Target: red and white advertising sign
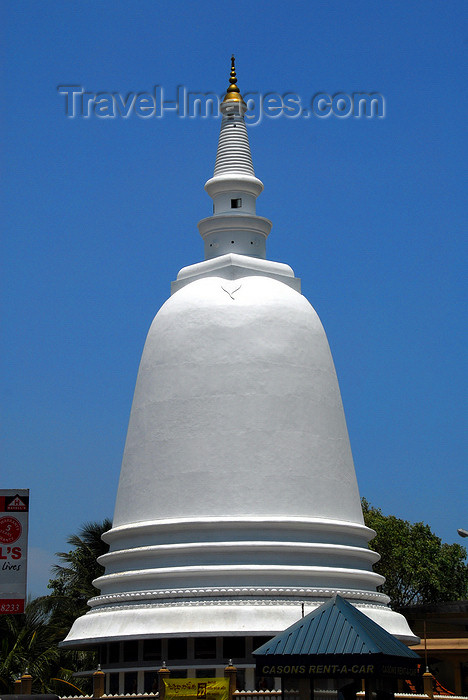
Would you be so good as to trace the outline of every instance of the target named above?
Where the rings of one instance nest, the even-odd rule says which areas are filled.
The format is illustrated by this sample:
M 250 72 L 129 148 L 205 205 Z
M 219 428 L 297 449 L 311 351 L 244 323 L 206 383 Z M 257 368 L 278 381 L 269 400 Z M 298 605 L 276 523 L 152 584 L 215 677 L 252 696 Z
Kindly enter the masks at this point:
M 18 490 L 0 490 L 0 614 L 16 614 L 24 612 L 26 592 L 27 558 L 28 516 L 29 510 L 29 489 L 22 489 Z

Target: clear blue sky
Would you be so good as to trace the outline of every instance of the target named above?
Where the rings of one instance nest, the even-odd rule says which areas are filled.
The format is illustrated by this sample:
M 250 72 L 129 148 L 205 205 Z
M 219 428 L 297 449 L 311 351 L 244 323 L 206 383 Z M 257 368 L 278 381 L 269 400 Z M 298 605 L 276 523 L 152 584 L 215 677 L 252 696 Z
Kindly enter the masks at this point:
M 464 461 L 466 317 L 464 313 L 466 237 L 462 232 L 466 160 L 466 88 L 461 78 L 467 50 L 466 2 L 377 2 L 370 0 L 315 2 L 184 2 L 53 1 L 2 3 L 2 215 L 4 226 L 2 249 L 2 488 L 30 487 L 31 593 L 42 593 L 52 553 L 66 548 L 66 537 L 84 522 L 112 515 L 136 374 L 146 333 L 180 268 L 204 257 L 196 222 L 211 213 L 211 201 L 202 189 L 213 170 L 219 127 L 218 119 L 182 119 L 173 114 L 160 119 L 68 119 L 57 86 L 75 84 L 91 92 L 143 92 L 160 84 L 172 100 L 179 84 L 192 91 L 221 93 L 226 87 L 231 52 L 235 52 L 241 90 L 299 94 L 305 103 L 317 92 L 380 92 L 386 99 L 385 119 L 291 118 L 266 119 L 249 130 L 256 173 L 266 184 L 257 211 L 274 221 L 267 256 L 290 264 L 325 325 L 339 377 L 361 494 L 385 511 L 413 521 L 425 520 L 444 541 L 459 541 L 456 527 L 468 527 L 467 472 Z

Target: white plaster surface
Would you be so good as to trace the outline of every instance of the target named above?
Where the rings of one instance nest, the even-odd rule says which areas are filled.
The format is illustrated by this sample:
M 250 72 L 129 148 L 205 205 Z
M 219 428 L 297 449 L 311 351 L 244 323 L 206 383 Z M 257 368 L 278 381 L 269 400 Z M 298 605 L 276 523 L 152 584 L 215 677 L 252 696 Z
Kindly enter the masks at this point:
M 150 329 L 140 365 L 126 443 L 113 526 L 158 518 L 236 515 L 280 515 L 333 518 L 362 523 L 359 496 L 336 375 L 325 334 L 315 311 L 305 298 L 277 280 L 252 276 L 230 281 L 214 277 L 199 279 L 175 293 L 161 308 Z

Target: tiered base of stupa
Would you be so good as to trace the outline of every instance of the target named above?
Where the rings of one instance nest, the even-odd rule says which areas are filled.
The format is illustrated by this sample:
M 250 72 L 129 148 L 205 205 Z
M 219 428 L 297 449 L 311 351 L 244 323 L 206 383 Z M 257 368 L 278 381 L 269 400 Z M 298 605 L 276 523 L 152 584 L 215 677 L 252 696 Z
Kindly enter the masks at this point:
M 388 598 L 375 590 L 383 579 L 371 569 L 378 555 L 365 546 L 373 533 L 363 525 L 336 520 L 297 518 L 259 518 L 229 518 L 214 518 L 147 522 L 114 528 L 104 537 L 111 544 L 111 551 L 99 559 L 106 567 L 106 574 L 95 582 L 101 589 L 101 595 L 89 601 L 91 611 L 77 620 L 63 644 L 73 646 L 139 638 L 256 635 L 271 636 L 286 628 L 336 593 L 345 597 L 385 629 L 408 643 L 416 641 L 404 618 L 387 607 Z

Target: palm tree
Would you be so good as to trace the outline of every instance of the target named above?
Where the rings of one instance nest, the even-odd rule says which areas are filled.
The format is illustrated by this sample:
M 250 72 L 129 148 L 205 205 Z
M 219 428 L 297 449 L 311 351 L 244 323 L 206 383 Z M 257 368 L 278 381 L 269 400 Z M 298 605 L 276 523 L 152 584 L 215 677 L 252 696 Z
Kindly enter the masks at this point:
M 0 617 L 0 683 L 6 693 L 10 690 L 14 681 L 28 669 L 35 682 L 35 690 L 41 692 L 49 692 L 48 680 L 54 673 L 60 669 L 60 654 L 55 637 L 48 624 L 48 615 L 36 601 L 29 601 L 22 615 L 5 615 Z
M 82 692 L 79 686 L 86 686 L 88 679 L 72 679 L 74 672 L 95 667 L 94 652 L 59 649 L 58 643 L 64 638 L 75 619 L 86 612 L 88 599 L 97 594 L 91 581 L 103 573 L 103 567 L 96 562 L 97 557 L 107 552 L 109 548 L 101 539 L 102 534 L 111 528 L 112 524 L 108 518 L 101 522 L 89 522 L 84 524 L 77 533 L 66 539 L 72 548 L 69 552 L 62 552 L 57 555 L 63 563 L 52 568 L 56 576 L 49 581 L 50 594 L 28 602 L 22 615 L 0 615 L 0 692 L 11 692 L 13 682 L 28 669 L 33 678 L 33 689 L 36 693 L 56 692 L 70 694 Z
M 74 548 L 67 552 L 60 552 L 56 555 L 62 560 L 63 564 L 55 565 L 52 570 L 57 576 L 48 583 L 52 593 L 44 599 L 43 603 L 51 614 L 51 624 L 59 625 L 63 639 L 75 618 L 87 612 L 87 601 L 98 593 L 91 582 L 103 573 L 104 569 L 97 561 L 98 557 L 108 552 L 110 546 L 102 540 L 102 534 L 112 528 L 112 522 L 107 518 L 100 522 L 87 522 L 80 528 L 79 532 L 68 537 L 67 542 Z

